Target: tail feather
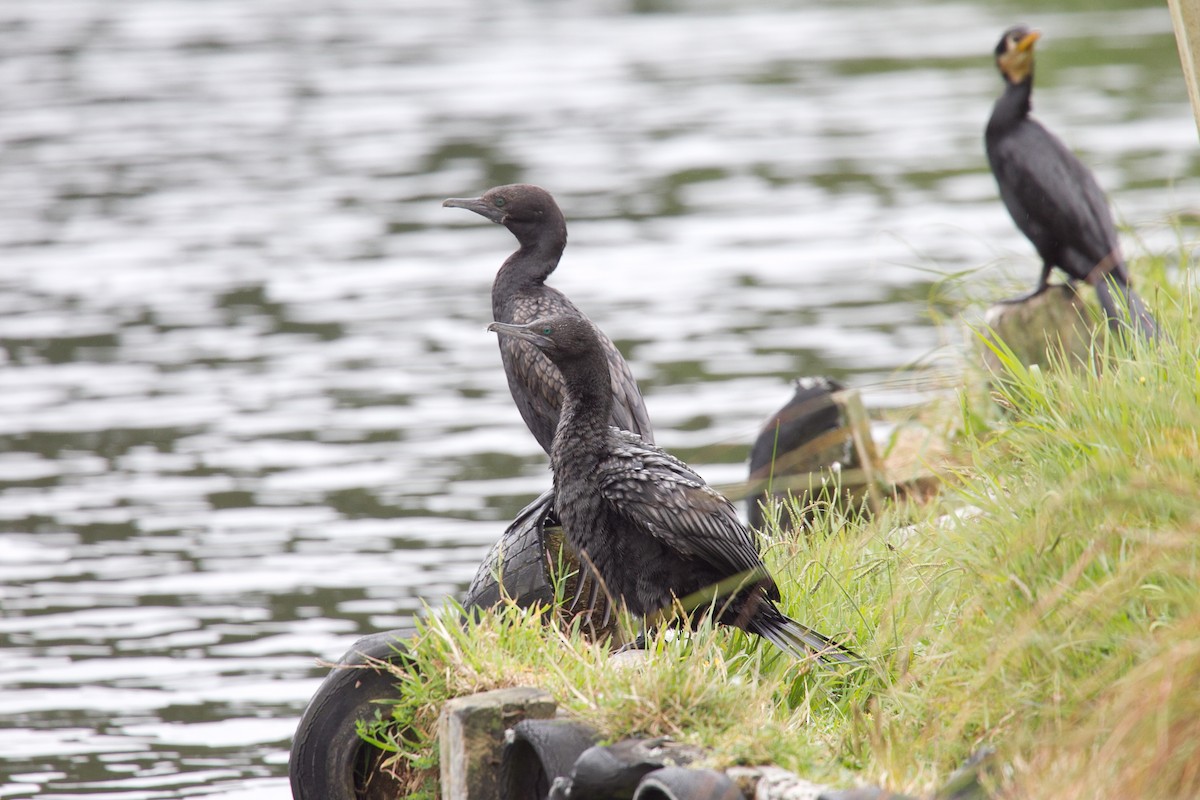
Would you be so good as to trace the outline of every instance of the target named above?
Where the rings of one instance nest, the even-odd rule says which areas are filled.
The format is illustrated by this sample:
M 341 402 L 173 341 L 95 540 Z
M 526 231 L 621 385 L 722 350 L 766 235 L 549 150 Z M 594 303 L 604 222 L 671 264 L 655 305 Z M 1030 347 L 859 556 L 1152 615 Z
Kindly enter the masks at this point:
M 837 643 L 816 631 L 788 617 L 773 606 L 766 606 L 747 624 L 747 630 L 764 638 L 797 659 L 804 659 L 815 655 L 825 663 L 860 663 L 864 660 L 853 651 Z
M 1127 326 L 1132 326 L 1140 335 L 1149 340 L 1159 339 L 1159 329 L 1155 319 L 1141 298 L 1128 284 L 1110 274 L 1104 279 L 1096 282 L 1095 287 L 1099 301 L 1109 321 L 1110 328 L 1118 332 Z

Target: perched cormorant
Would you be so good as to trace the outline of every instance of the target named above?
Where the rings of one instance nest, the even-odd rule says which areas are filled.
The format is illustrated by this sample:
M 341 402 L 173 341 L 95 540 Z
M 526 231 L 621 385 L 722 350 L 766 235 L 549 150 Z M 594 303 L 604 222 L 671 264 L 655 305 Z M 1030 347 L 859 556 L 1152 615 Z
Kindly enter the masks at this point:
M 845 468 L 860 468 L 849 430 L 843 428 L 842 412 L 833 395 L 845 388 L 840 382 L 824 377 L 801 377 L 794 382 L 794 395 L 764 425 L 751 448 L 748 479 L 752 482 L 767 481 L 804 473 L 815 473 L 831 469 L 835 463 Z M 747 497 L 747 515 L 750 528 L 761 529 L 764 523 L 763 506 L 774 498 L 786 495 L 776 487 L 773 491 L 764 490 Z M 794 494 L 802 498 L 802 505 L 810 502 L 811 496 L 807 490 L 795 489 Z M 840 429 L 842 436 L 831 433 Z
M 492 285 L 492 311 L 495 322 L 523 324 L 542 317 L 558 314 L 584 316 L 564 294 L 544 283 L 558 265 L 567 241 L 566 221 L 552 194 L 539 187 L 522 183 L 491 188 L 479 198 L 448 198 L 442 206 L 467 209 L 507 228 L 521 245 L 501 266 Z M 557 368 L 533 344 L 509 337 L 502 337 L 499 342 L 503 365 L 511 393 L 525 423 L 544 450 L 549 454 L 557 424 L 564 384 Z M 653 433 L 640 391 L 620 351 L 602 332 L 597 333 L 611 373 L 611 424 L 639 434 L 645 441 L 653 442 Z
M 714 602 L 717 621 L 760 635 L 798 658 L 815 652 L 827 661 L 856 661 L 853 654 L 818 633 L 785 616 L 775 604 L 781 594 L 761 561 L 754 534 L 740 522 L 732 505 L 682 462 L 636 435 L 608 425 L 613 399 L 604 341 L 591 323 L 581 317 L 559 314 L 524 324 L 491 323 L 488 330 L 537 346 L 558 368 L 565 383 L 565 397 L 551 452 L 558 515 L 571 544 L 592 567 L 612 597 L 622 600 L 632 613 L 643 616 L 669 610 L 675 600 L 688 601 L 695 610 Z
M 465 208 L 507 228 L 517 239 L 520 247 L 503 262 L 492 285 L 492 319 L 505 323 L 525 323 L 543 316 L 562 313 L 584 316 L 564 294 L 544 283 L 557 266 L 567 242 L 566 218 L 550 193 L 534 185 L 517 184 L 494 187 L 477 198 L 453 198 L 443 201 L 445 207 Z M 520 604 L 537 603 L 553 592 L 537 554 L 552 557 L 546 528 L 556 525 L 554 489 L 547 490 L 529 504 L 506 529 L 481 566 L 467 599 L 486 604 L 506 592 Z M 510 391 L 524 422 L 544 450 L 549 454 L 564 393 L 562 375 L 538 348 L 519 339 L 503 338 L 498 342 Z M 653 433 L 640 391 L 621 353 L 603 333 L 599 334 L 612 376 L 610 424 L 638 433 L 647 441 L 653 441 Z M 591 586 L 586 608 L 597 618 L 603 610 L 602 629 L 609 626 L 609 609 L 594 581 L 577 580 L 574 606 Z
M 1133 290 L 1106 199 L 1092 174 L 1066 146 L 1030 115 L 1033 76 L 1033 47 L 1041 33 L 1019 25 L 1005 31 L 995 50 L 995 62 L 1005 82 L 1005 90 L 995 105 L 985 133 L 986 153 L 1004 203 L 1019 229 L 1030 239 L 1044 263 L 1037 288 L 1022 300 L 1046 290 L 1051 269 L 1057 266 L 1072 278 L 1093 284 L 1112 328 L 1120 329 L 1130 317 L 1136 330 L 1148 337 L 1157 336 L 1157 325 L 1141 299 Z

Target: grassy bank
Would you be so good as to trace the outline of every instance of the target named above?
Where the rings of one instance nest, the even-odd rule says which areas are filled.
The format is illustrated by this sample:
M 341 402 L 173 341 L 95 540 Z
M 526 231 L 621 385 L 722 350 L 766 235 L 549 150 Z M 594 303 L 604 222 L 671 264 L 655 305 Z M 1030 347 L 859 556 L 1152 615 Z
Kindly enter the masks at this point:
M 1179 797 L 1200 795 L 1200 377 L 1195 287 L 1185 271 L 1183 285 L 1146 292 L 1170 338 L 1161 343 L 1097 341 L 1094 361 L 1101 369 L 1027 369 L 1010 360 L 1008 372 L 987 386 L 979 375 L 939 412 L 952 432 L 953 462 L 936 497 L 892 506 L 870 521 L 819 508 L 812 531 L 769 530 L 768 563 L 780 582 L 788 614 L 851 644 L 868 662 L 859 668 L 830 670 L 794 662 L 764 643 L 734 631 L 704 628 L 683 640 L 660 633 L 644 666 L 619 668 L 575 630 L 545 625 L 539 615 L 510 608 L 462 628 L 456 610 L 431 613 L 416 644 L 417 668 L 400 676 L 403 690 L 390 722 L 372 734 L 393 747 L 413 786 L 436 792 L 433 730 L 444 697 L 511 685 L 543 686 L 575 715 L 614 737 L 663 734 L 709 747 L 711 765 L 776 763 L 817 781 L 846 786 L 867 782 L 913 793 L 929 791 L 981 745 L 994 746 L 1007 769 L 997 775 L 998 791 L 1036 797 Z

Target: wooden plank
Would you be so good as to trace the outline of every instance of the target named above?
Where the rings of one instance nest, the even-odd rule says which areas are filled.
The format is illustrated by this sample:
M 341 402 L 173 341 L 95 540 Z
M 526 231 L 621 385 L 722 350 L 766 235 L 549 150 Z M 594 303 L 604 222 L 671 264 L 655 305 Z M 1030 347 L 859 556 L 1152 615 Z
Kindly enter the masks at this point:
M 834 395 L 836 402 L 842 407 L 847 425 L 852 433 L 861 468 L 865 474 L 868 504 L 873 513 L 878 513 L 883 507 L 883 494 L 880 487 L 886 479 L 879 473 L 879 459 L 870 429 L 870 422 L 858 391 L 854 390 L 845 390 Z
M 1183 72 L 1188 89 L 1189 96 L 1198 128 L 1200 130 L 1200 66 L 1197 61 L 1200 56 L 1200 0 L 1168 0 Z
M 868 505 L 874 513 L 879 511 L 889 486 L 871 434 L 869 420 L 858 391 L 851 389 L 834 393 L 832 397 L 839 408 L 842 425 L 819 436 L 801 446 L 779 456 L 770 474 L 760 478 L 752 477 L 744 482 L 714 486 L 716 490 L 732 501 L 739 501 L 769 490 L 776 495 L 805 493 L 823 487 L 838 486 L 855 494 L 864 489 Z M 810 465 L 814 460 L 813 456 L 840 445 L 848 439 L 854 448 L 859 468 L 839 466 L 830 470 L 831 464 L 824 464 L 820 470 L 810 471 L 797 465 Z
M 777 494 L 783 494 L 789 491 L 796 493 L 825 485 L 838 485 L 844 488 L 854 488 L 868 485 L 868 472 L 858 469 L 840 469 L 836 475 L 829 471 L 804 472 L 799 474 L 777 475 L 770 479 L 765 479 L 734 483 L 718 484 L 712 487 L 732 502 L 740 501 L 771 488 Z

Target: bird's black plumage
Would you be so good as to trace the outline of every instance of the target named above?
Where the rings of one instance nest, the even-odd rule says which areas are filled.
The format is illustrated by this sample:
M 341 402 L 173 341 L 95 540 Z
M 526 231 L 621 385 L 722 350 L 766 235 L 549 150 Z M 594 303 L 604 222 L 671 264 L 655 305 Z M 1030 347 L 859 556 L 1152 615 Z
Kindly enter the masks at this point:
M 493 323 L 489 329 L 536 346 L 559 368 L 565 383 L 565 397 L 551 452 L 557 511 L 569 541 L 597 573 L 610 594 L 639 616 L 667 610 L 676 600 L 690 599 L 698 609 L 715 602 L 717 620 L 762 636 L 798 657 L 817 651 L 825 660 L 850 661 L 856 657 L 830 640 L 784 615 L 775 604 L 781 594 L 762 563 L 754 534 L 740 522 L 732 505 L 682 462 L 638 436 L 608 425 L 612 395 L 603 341 L 592 324 L 579 316 L 555 315 L 523 325 Z
M 764 425 L 752 446 L 749 458 L 749 478 L 751 482 L 768 481 L 777 476 L 786 476 L 802 472 L 811 473 L 830 468 L 835 462 L 850 468 L 859 468 L 850 432 L 843 430 L 843 437 L 829 435 L 842 425 L 841 410 L 833 396 L 845 387 L 838 382 L 824 377 L 803 377 L 796 380 L 793 396 Z M 772 491 L 765 490 L 747 497 L 747 516 L 751 528 L 762 529 L 764 522 L 763 507 L 771 501 Z M 836 457 L 830 458 L 830 450 L 838 452 Z M 796 492 L 803 498 L 808 492 Z M 775 496 L 782 496 L 776 489 Z
M 492 309 L 495 322 L 523 324 L 553 314 L 584 316 L 564 294 L 544 283 L 558 265 L 567 241 L 566 221 L 552 194 L 539 187 L 523 183 L 494 187 L 478 198 L 454 198 L 445 200 L 443 206 L 468 209 L 507 228 L 517 239 L 520 247 L 505 260 L 492 285 Z M 525 423 L 544 450 L 549 453 L 557 424 L 564 384 L 557 368 L 533 344 L 510 337 L 499 339 L 502 359 L 511 394 Z M 611 425 L 640 434 L 646 441 L 653 441 L 653 432 L 640 390 L 618 348 L 602 333 L 598 333 L 611 375 Z
M 1105 196 L 1090 170 L 1056 137 L 1030 115 L 1033 78 L 1033 46 L 1041 34 L 1018 25 L 1005 31 L 995 50 L 996 63 L 1005 83 L 1005 90 L 995 104 L 985 132 L 986 153 L 1004 203 L 1018 228 L 1031 240 L 1044 264 L 1034 295 L 1046 289 L 1051 269 L 1058 267 L 1074 280 L 1083 280 L 1094 285 L 1112 328 L 1120 328 L 1128 319 L 1141 334 L 1152 337 L 1158 332 L 1154 319 L 1130 285 L 1130 278 Z

